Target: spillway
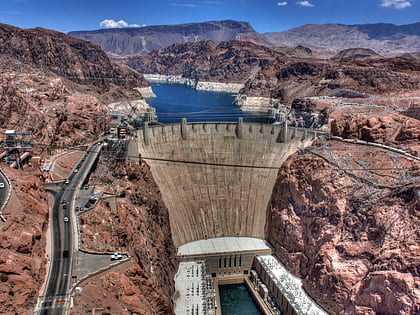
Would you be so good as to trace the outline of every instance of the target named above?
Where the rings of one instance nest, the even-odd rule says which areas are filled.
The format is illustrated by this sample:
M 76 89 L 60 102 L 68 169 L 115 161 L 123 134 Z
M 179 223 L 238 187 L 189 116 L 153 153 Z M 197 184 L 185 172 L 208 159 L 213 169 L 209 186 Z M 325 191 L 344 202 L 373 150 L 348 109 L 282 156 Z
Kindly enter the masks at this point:
M 252 237 L 264 239 L 268 205 L 277 176 L 278 169 L 289 155 L 310 144 L 316 138 L 316 131 L 284 125 L 270 125 L 254 123 L 243 123 L 241 119 L 237 123 L 187 123 L 185 119 L 181 124 L 146 126 L 137 133 L 139 155 L 149 164 L 152 173 L 161 191 L 165 204 L 168 208 L 173 239 L 176 247 L 193 241 L 210 238 L 234 236 Z

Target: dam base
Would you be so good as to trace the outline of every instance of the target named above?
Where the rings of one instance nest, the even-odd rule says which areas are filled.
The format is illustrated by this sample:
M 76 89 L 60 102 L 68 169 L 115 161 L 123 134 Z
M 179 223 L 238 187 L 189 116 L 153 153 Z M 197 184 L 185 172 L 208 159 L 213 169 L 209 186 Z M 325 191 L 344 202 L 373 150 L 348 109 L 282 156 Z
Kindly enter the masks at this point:
M 176 315 L 222 315 L 219 291 L 219 286 L 233 284 L 245 284 L 249 292 L 262 314 L 271 315 L 285 314 L 290 315 L 326 315 L 327 313 L 321 308 L 307 295 L 302 286 L 302 280 L 289 273 L 285 267 L 272 254 L 272 248 L 267 242 L 261 239 L 245 237 L 223 237 L 196 241 L 183 245 L 178 248 L 177 258 L 179 262 L 179 268 L 175 278 L 176 292 L 174 298 Z
M 246 237 L 221 237 L 196 241 L 182 245 L 178 249 L 177 258 L 179 262 L 179 267 L 178 272 L 175 278 L 176 292 L 174 300 L 176 314 L 213 314 L 217 315 L 221 314 L 220 302 L 218 289 L 219 285 L 244 283 L 249 276 L 254 260 L 257 255 L 271 255 L 272 249 L 267 242 L 261 239 Z

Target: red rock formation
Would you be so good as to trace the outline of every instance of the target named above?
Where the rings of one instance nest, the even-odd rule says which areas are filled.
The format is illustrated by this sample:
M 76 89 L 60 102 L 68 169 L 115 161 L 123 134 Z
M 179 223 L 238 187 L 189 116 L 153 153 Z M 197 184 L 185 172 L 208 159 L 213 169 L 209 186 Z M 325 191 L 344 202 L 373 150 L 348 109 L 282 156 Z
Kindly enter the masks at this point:
M 111 61 L 99 47 L 67 35 L 54 31 L 42 29 L 25 30 L 0 23 L 0 60 L 2 64 L 2 72 L 0 76 L 0 109 L 3 114 L 0 118 L 0 130 L 11 129 L 33 131 L 35 140 L 44 150 L 46 146 L 67 146 L 94 139 L 108 127 L 108 112 L 103 105 L 121 100 L 142 99 L 141 94 L 133 88 L 148 86 L 143 76 L 124 65 Z
M 357 139 L 389 145 L 400 148 L 416 156 L 420 156 L 420 125 L 418 120 L 394 112 L 382 110 L 374 110 L 370 112 L 364 108 L 359 108 L 349 106 L 340 110 L 336 110 L 330 115 L 331 125 L 331 130 L 332 134 L 348 139 Z
M 0 232 L 0 314 L 33 314 L 40 289 L 45 277 L 47 262 L 45 256 L 46 236 L 48 212 L 47 197 L 42 185 L 36 176 L 30 174 L 29 169 L 24 172 L 8 170 L 8 174 L 12 182 L 17 198 L 11 198 L 9 203 L 17 203 L 8 207 L 15 210 L 11 212 L 6 211 L 5 215 L 7 219 Z
M 76 301 L 76 309 L 87 310 L 94 307 L 109 307 L 113 313 L 118 313 L 118 309 L 127 309 L 131 312 L 146 314 L 172 314 L 172 296 L 174 292 L 174 275 L 176 271 L 175 250 L 172 240 L 169 223 L 169 216 L 167 210 L 164 206 L 160 193 L 146 164 L 139 165 L 134 162 L 116 166 L 104 180 L 112 193 L 123 196 L 117 199 L 117 209 L 111 208 L 107 202 L 103 202 L 92 210 L 80 216 L 81 228 L 83 235 L 82 243 L 85 250 L 98 251 L 125 251 L 129 252 L 134 266 L 118 273 L 107 273 L 98 280 L 88 284 L 107 296 L 113 296 L 116 289 L 119 293 L 118 298 L 107 299 L 91 296 L 84 291 Z
M 394 153 L 368 146 L 349 144 L 336 141 L 319 142 L 307 154 L 291 156 L 280 170 L 271 203 L 268 222 L 268 239 L 274 247 L 276 254 L 290 271 L 304 279 L 304 287 L 311 296 L 331 314 L 416 314 L 420 311 L 420 273 L 418 267 L 420 263 L 420 246 L 419 223 L 420 199 L 418 194 L 420 174 L 417 161 L 412 161 Z

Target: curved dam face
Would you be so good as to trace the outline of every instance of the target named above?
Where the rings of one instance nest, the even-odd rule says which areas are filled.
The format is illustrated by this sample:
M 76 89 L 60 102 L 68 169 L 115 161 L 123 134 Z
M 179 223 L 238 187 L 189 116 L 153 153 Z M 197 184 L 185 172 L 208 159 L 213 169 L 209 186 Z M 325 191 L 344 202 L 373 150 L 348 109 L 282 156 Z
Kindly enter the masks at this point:
M 169 210 L 171 229 L 174 242 L 177 246 L 201 239 L 231 236 L 243 236 L 265 239 L 265 228 L 268 204 L 277 175 L 278 169 L 287 157 L 301 147 L 309 145 L 316 136 L 316 132 L 299 128 L 251 123 L 198 123 L 188 124 L 184 120 L 183 123 L 159 126 L 146 126 L 138 132 L 138 149 L 141 156 L 149 165 L 162 194 L 165 203 Z

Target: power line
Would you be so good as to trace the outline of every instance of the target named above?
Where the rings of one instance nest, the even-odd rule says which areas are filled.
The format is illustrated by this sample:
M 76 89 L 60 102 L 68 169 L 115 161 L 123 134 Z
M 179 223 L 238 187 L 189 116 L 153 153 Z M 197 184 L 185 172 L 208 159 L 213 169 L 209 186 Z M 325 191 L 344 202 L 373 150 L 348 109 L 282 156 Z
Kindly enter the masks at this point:
M 276 167 L 262 166 L 251 165 L 229 164 L 205 162 L 186 160 L 170 159 L 150 157 L 144 156 L 140 156 L 126 155 L 126 157 L 134 159 L 138 159 L 167 162 L 180 163 L 188 164 L 205 165 L 215 166 L 228 167 L 250 168 L 265 169 L 279 169 L 283 166 Z M 363 171 L 370 170 L 368 171 L 389 170 L 409 172 L 410 170 L 403 169 L 399 168 L 352 168 L 338 167 L 334 167 L 341 170 L 352 171 Z M 316 170 L 329 170 L 333 168 L 333 167 L 329 168 L 321 168 L 317 167 Z

